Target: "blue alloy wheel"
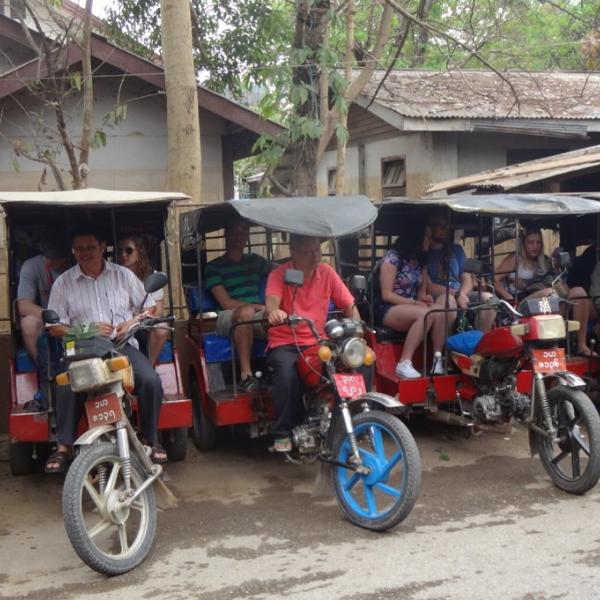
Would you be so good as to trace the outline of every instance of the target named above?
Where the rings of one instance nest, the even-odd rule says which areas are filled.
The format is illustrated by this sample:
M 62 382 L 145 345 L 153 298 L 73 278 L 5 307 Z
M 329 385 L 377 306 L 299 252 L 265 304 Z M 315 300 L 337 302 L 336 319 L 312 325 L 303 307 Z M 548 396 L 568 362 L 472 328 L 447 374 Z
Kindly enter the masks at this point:
M 348 518 L 357 525 L 374 530 L 384 530 L 395 526 L 409 514 L 415 503 L 419 493 L 421 473 L 420 458 L 414 439 L 408 429 L 398 418 L 380 411 L 370 411 L 353 416 L 353 423 L 362 464 L 369 469 L 369 474 L 361 474 L 349 468 L 337 467 L 333 469 L 334 484 L 339 506 Z M 334 455 L 337 461 L 345 463 L 352 462 L 352 450 L 350 440 L 344 430 L 338 437 L 334 446 Z

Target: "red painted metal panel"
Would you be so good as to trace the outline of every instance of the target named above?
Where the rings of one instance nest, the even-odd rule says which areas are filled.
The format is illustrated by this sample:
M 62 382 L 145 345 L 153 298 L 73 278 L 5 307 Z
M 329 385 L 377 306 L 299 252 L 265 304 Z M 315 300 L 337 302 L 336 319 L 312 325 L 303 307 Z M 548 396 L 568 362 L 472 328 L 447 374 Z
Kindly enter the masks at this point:
M 31 413 L 27 412 L 13 412 L 9 417 L 9 429 L 11 442 L 47 442 L 49 439 L 49 433 L 48 412 Z
M 430 382 L 430 378 L 419 378 L 417 379 L 404 379 L 398 380 L 398 399 L 405 404 L 422 404 L 426 402 L 427 396 L 427 392 Z M 433 385 L 437 396 L 436 400 L 441 403 L 445 402 L 454 401 L 456 397 L 456 387 L 461 378 L 459 375 L 446 375 L 433 377 Z
M 192 426 L 192 404 L 190 399 L 178 397 L 178 398 L 165 399 L 162 404 L 161 409 L 158 426 L 158 430 L 179 428 L 183 427 L 188 428 Z

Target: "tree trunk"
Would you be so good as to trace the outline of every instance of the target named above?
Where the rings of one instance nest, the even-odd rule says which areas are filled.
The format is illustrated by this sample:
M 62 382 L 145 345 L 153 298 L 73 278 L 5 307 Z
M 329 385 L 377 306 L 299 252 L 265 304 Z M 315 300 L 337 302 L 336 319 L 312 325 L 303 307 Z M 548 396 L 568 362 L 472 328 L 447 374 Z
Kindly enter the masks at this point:
M 298 110 L 298 115 L 307 117 L 315 120 L 319 120 L 319 70 L 316 59 L 317 53 L 323 44 L 328 24 L 327 13 L 330 7 L 330 0 L 296 0 L 296 23 L 294 41 L 294 48 L 307 48 L 311 51 L 303 64 L 293 70 L 293 80 L 295 85 L 305 84 L 309 90 L 308 98 Z M 286 154 L 290 164 L 284 165 L 291 171 L 291 182 L 290 186 L 293 196 L 316 196 L 316 173 L 318 140 L 312 139 L 305 139 L 300 142 L 289 147 Z
M 89 172 L 89 152 L 93 123 L 93 87 L 91 61 L 91 28 L 92 8 L 93 0 L 86 0 L 85 12 L 81 42 L 83 58 L 82 63 L 83 85 L 83 118 L 82 133 L 80 143 L 79 165 L 80 187 L 84 188 L 87 187 L 87 176 Z
M 341 196 L 345 194 L 346 180 L 347 134 L 349 104 L 346 110 L 341 111 L 339 123 L 339 128 L 340 132 L 337 136 L 336 179 L 336 195 Z M 354 57 L 354 33 L 356 8 L 354 0 L 348 0 L 346 10 L 346 48 L 344 62 L 344 74 L 347 84 L 347 88 L 349 87 L 352 79 L 352 69 Z
M 161 29 L 167 101 L 168 156 L 167 190 L 178 191 L 188 194 L 194 203 L 201 202 L 201 162 L 200 127 L 195 68 L 193 62 L 191 20 L 188 0 L 161 0 Z M 169 250 L 173 296 L 176 306 L 184 307 L 184 298 L 181 285 L 178 229 L 179 213 L 184 207 L 179 206 L 169 215 L 167 241 Z M 175 311 L 176 316 L 182 316 L 182 311 Z

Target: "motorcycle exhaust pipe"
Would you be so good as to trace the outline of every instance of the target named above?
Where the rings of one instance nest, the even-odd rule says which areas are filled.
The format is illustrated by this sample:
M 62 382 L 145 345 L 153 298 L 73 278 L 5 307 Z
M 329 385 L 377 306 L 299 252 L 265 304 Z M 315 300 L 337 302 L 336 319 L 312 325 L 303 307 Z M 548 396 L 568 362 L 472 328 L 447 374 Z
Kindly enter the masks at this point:
M 455 426 L 471 428 L 476 432 L 489 432 L 504 435 L 508 435 L 512 430 L 512 420 L 500 425 L 489 425 L 477 422 L 472 419 L 443 410 L 439 410 L 436 412 L 427 414 L 427 418 L 433 421 Z

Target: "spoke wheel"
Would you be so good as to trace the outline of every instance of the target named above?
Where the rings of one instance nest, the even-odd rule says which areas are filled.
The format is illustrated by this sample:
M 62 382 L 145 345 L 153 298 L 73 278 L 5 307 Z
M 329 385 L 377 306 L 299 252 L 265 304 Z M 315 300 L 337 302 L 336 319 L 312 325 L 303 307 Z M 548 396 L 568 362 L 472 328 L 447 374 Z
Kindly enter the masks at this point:
M 557 432 L 557 441 L 552 441 L 540 435 L 535 435 L 536 444 L 543 466 L 555 485 L 564 491 L 575 494 L 582 494 L 594 487 L 600 478 L 600 417 L 591 400 L 582 392 L 561 386 L 557 386 L 548 392 L 548 397 L 553 425 Z M 538 426 L 545 428 L 544 420 L 540 416 Z
M 371 411 L 353 416 L 353 423 L 362 464 L 370 469 L 368 474 L 362 474 L 346 467 L 336 467 L 332 470 L 338 505 L 350 521 L 359 526 L 373 530 L 385 530 L 395 526 L 407 517 L 414 505 L 420 491 L 421 470 L 420 457 L 413 437 L 404 424 L 394 416 L 378 411 Z M 344 430 L 338 436 L 334 445 L 334 455 L 337 461 L 351 464 L 353 456 L 350 440 Z
M 67 534 L 78 556 L 94 570 L 109 575 L 124 573 L 136 567 L 144 560 L 151 548 L 156 530 L 156 509 L 154 491 L 151 485 L 128 508 L 122 505 L 122 493 L 125 488 L 122 465 L 116 444 L 98 443 L 82 450 L 69 469 L 63 489 L 63 512 Z M 147 478 L 138 457 L 131 456 L 131 485 L 134 490 Z

